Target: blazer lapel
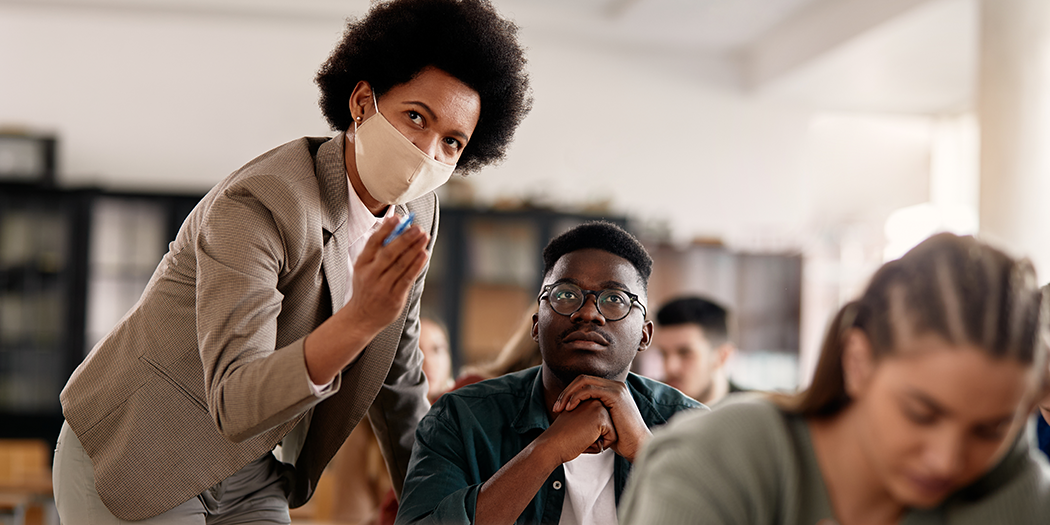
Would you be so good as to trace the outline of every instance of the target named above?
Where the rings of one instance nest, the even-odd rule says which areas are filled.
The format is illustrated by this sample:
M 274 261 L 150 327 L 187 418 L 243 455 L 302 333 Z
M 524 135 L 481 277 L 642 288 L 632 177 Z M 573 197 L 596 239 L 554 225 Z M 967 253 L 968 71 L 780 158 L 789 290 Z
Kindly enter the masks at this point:
M 340 233 L 344 233 L 341 228 L 338 232 L 324 231 L 325 238 L 323 260 L 324 277 L 328 285 L 332 312 L 338 311 L 343 306 L 347 287 L 348 267 L 348 250 Z
M 324 276 L 329 288 L 332 312 L 336 311 L 343 306 L 347 285 L 348 249 L 345 238 L 348 213 L 349 183 L 343 155 L 345 140 L 344 134 L 340 132 L 337 136 L 321 145 L 317 154 L 316 169 L 322 207 L 322 225 L 324 238 L 323 261 Z

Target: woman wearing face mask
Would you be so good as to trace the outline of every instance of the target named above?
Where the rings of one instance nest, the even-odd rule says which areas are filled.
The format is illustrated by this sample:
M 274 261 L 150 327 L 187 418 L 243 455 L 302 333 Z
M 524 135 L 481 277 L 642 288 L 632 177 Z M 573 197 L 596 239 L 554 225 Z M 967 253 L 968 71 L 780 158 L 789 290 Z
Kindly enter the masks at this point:
M 419 298 L 438 224 L 438 202 L 433 192 L 457 169 L 467 173 L 500 159 L 530 104 L 524 58 L 513 24 L 502 18 L 486 0 L 389 0 L 375 3 L 365 17 L 350 21 L 343 39 L 317 75 L 323 113 L 338 133 L 330 138 L 307 137 L 284 144 L 254 159 L 215 187 L 190 214 L 135 307 L 91 353 L 70 379 L 61 397 L 65 417 L 54 464 L 55 501 L 63 524 L 100 524 L 144 519 L 146 523 L 289 523 L 288 508 L 308 501 L 323 469 L 357 423 L 368 414 L 397 490 L 401 488 L 417 422 L 428 409 L 419 343 Z M 400 218 L 414 213 L 414 225 L 388 242 Z
M 1020 431 L 1046 387 L 1046 308 L 1029 263 L 1017 261 L 970 238 L 941 234 L 925 241 L 902 258 L 881 267 L 860 299 L 846 305 L 831 322 L 811 387 L 796 396 L 737 399 L 707 415 L 683 416 L 653 438 L 637 463 L 621 511 L 622 524 L 686 523 L 767 525 L 780 524 L 1045 524 L 1050 514 L 1050 479 L 1045 462 L 1034 460 Z

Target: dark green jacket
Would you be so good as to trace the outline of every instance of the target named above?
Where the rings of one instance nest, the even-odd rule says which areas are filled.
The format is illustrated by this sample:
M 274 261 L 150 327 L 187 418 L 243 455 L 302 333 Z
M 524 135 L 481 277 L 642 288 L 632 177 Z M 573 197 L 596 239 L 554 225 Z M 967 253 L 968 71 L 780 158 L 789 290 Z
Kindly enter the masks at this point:
M 544 402 L 540 365 L 523 371 L 474 384 L 443 395 L 419 424 L 396 524 L 473 524 L 477 497 L 481 485 L 550 426 Z M 626 383 L 643 419 L 650 428 L 663 424 L 676 413 L 685 410 L 706 407 L 669 386 L 629 373 Z M 517 520 L 518 524 L 558 524 L 565 494 L 565 474 L 560 465 L 551 475 Z M 632 465 L 624 457 L 615 458 L 615 493 L 618 504 Z

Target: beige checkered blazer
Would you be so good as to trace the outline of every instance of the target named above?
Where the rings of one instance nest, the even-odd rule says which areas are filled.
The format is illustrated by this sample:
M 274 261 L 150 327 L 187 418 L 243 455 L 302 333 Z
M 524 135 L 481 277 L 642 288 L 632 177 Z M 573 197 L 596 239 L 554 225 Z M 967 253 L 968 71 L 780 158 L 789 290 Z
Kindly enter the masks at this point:
M 426 271 L 414 284 L 406 308 L 335 381 L 336 393 L 315 397 L 310 389 L 303 354 L 303 339 L 343 303 L 348 261 L 346 232 L 348 183 L 343 161 L 343 133 L 332 139 L 302 138 L 259 156 L 212 189 L 190 214 L 135 307 L 91 353 L 73 374 L 60 396 L 65 417 L 94 463 L 97 490 L 105 504 L 119 519 L 136 520 L 159 514 L 197 495 L 282 443 L 282 459 L 294 465 L 291 507 L 307 502 L 324 467 L 367 411 L 399 492 L 403 481 L 417 424 L 428 408 L 418 342 L 419 301 Z M 438 202 L 433 192 L 396 210 L 399 214 L 416 211 L 416 223 L 431 233 L 431 249 L 438 229 Z

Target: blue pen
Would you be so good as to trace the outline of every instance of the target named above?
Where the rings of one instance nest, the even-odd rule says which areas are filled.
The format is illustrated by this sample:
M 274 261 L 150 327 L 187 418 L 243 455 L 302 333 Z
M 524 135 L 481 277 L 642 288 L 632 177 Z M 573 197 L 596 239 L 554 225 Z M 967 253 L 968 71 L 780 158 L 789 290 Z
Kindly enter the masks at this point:
M 407 216 L 403 217 L 399 223 L 383 242 L 384 247 L 405 231 L 412 223 L 415 213 L 411 211 Z

